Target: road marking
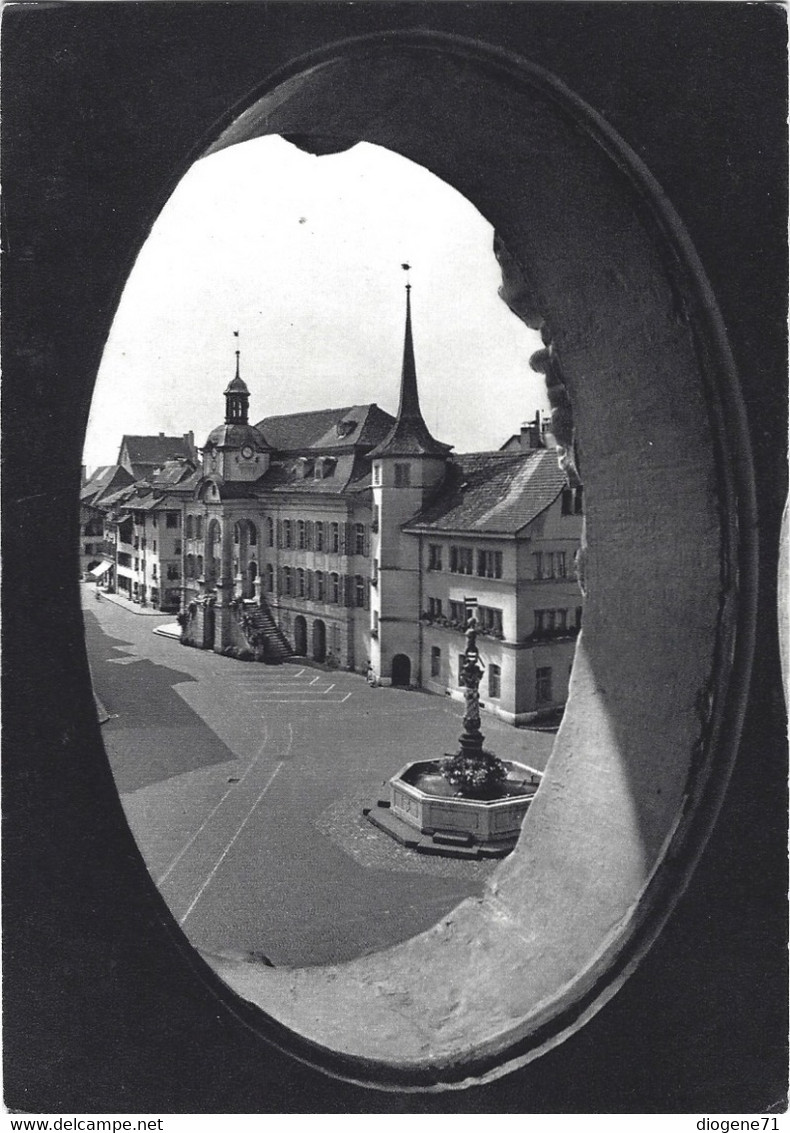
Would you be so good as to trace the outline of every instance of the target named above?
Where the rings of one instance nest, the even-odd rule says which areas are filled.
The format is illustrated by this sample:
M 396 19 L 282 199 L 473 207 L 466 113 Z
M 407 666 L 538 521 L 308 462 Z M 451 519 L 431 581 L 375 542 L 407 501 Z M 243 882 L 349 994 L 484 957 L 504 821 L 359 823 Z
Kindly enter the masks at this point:
M 293 729 L 289 722 L 289 740 L 284 759 L 279 762 L 270 776 L 255 802 L 211 870 L 188 908 L 179 921 L 179 925 L 183 926 L 207 887 L 213 879 L 222 863 L 244 828 L 260 802 L 266 793 L 284 764 L 284 760 L 290 753 L 293 741 Z
M 233 790 L 244 781 L 263 755 L 269 740 L 269 734 L 264 720 L 264 738 L 257 753 L 238 781 L 229 787 L 199 827 L 189 839 L 165 871 L 156 882 L 157 886 L 161 886 L 213 817 Z
M 321 701 L 317 699 L 300 699 L 268 698 L 264 699 L 264 703 L 268 705 L 273 704 L 286 704 L 291 705 L 302 704 L 318 706 L 336 705 L 345 703 L 351 696 L 351 692 L 342 695 L 338 692 L 334 696 L 341 696 L 341 700 Z M 324 695 L 320 693 L 316 695 Z M 265 719 L 264 715 L 261 719 Z
M 320 675 L 319 675 L 309 682 L 310 686 L 314 684 L 320 680 Z

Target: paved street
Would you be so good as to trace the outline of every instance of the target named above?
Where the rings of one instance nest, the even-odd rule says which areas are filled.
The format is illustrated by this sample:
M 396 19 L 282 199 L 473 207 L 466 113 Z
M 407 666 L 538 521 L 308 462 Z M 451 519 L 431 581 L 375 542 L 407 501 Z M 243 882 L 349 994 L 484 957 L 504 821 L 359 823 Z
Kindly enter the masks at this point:
M 87 641 L 96 692 L 110 717 L 101 731 L 127 817 L 155 881 L 192 942 L 208 950 L 263 951 L 276 965 L 310 965 L 351 958 L 406 938 L 428 927 L 465 897 L 478 893 L 495 864 L 428 857 L 406 850 L 362 819 L 361 807 L 375 798 L 380 783 L 410 759 L 454 751 L 461 726 L 461 704 L 446 698 L 397 689 L 371 689 L 360 675 L 290 664 L 276 667 L 246 663 L 186 647 L 152 632 L 157 625 L 173 623 L 173 616 L 143 617 L 106 600 L 96 603 L 92 585 L 82 587 Z M 485 716 L 486 743 L 500 755 L 544 768 L 554 736 L 515 728 Z

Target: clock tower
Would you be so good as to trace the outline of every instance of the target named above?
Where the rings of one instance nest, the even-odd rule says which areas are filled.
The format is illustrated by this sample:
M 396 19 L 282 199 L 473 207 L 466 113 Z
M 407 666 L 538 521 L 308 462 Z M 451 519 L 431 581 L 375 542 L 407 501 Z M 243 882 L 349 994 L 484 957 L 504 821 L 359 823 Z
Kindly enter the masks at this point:
M 250 483 L 256 480 L 268 470 L 272 450 L 259 430 L 249 424 L 249 390 L 240 375 L 240 351 L 236 349 L 236 373 L 224 392 L 226 404 L 225 421 L 211 432 L 203 448 L 204 475 L 220 477 L 225 482 Z

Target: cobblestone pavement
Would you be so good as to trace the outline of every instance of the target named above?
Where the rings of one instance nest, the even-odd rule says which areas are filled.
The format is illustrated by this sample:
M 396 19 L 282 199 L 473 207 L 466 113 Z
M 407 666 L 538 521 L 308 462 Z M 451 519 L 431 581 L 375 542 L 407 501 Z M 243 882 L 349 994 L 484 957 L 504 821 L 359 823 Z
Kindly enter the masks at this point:
M 290 664 L 276 667 L 252 664 L 189 648 L 152 632 L 158 624 L 172 623 L 172 615 L 141 619 L 116 603 L 94 602 L 92 588 L 83 588 L 87 642 L 96 692 L 110 717 L 101 732 L 130 827 L 173 914 L 194 944 L 210 951 L 263 951 L 275 964 L 308 965 L 348 959 L 407 938 L 428 927 L 466 897 L 478 895 L 496 863 L 425 857 L 405 849 L 362 819 L 361 806 L 373 801 L 382 782 L 409 760 L 454 750 L 461 726 L 461 705 L 451 699 L 397 689 L 370 689 L 362 676 Z M 496 718 L 483 719 L 487 745 L 503 756 L 544 768 L 554 736 L 508 726 Z

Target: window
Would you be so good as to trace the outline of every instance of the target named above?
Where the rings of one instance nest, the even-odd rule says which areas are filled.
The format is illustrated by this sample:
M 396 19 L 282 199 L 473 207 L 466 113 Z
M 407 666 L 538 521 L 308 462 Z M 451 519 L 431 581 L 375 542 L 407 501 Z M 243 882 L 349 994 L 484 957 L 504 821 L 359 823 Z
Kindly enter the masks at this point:
M 477 556 L 477 575 L 481 577 L 496 578 L 498 579 L 502 577 L 502 552 L 498 551 L 480 550 Z
M 373 468 L 373 483 L 377 485 L 381 483 L 381 467 L 379 463 L 374 463 Z
M 460 624 L 461 625 L 465 625 L 465 617 L 464 604 L 456 601 L 449 601 L 450 618 L 451 620 Z
M 378 637 L 378 632 L 379 616 L 378 611 L 374 609 L 372 612 L 371 631 L 371 637 Z
M 316 600 L 323 602 L 325 599 L 325 577 L 323 572 L 318 571 L 315 573 L 316 595 Z
M 158 518 L 156 513 L 152 513 L 152 524 L 155 529 L 158 525 Z
M 283 570 L 284 594 L 287 595 L 292 595 L 292 569 L 286 566 Z
M 438 571 L 442 570 L 442 545 L 428 544 L 428 570 L 434 570 Z
M 135 536 L 134 539 L 134 547 L 135 551 L 140 549 L 140 540 L 139 536 Z
M 234 526 L 234 545 L 239 545 L 240 543 L 241 532 L 240 531 L 240 524 L 236 523 Z
M 567 627 L 567 610 L 561 609 L 556 611 L 556 628 L 558 632 L 564 632 Z
M 365 581 L 363 576 L 355 576 L 355 603 L 357 607 L 364 607 L 365 603 Z
M 298 597 L 303 598 L 305 597 L 305 569 L 299 568 L 296 573 L 296 593 Z
M 198 539 L 202 539 L 203 535 L 203 516 L 197 516 L 195 522 L 195 537 Z
M 152 550 L 155 554 L 157 551 L 157 541 L 153 539 L 152 544 Z M 180 542 L 176 541 L 175 553 L 180 553 Z
M 202 555 L 198 555 L 196 561 L 196 569 L 198 577 L 203 577 L 204 571 L 204 560 Z
M 166 524 L 167 528 L 172 529 L 179 527 L 179 515 L 177 512 L 169 511 L 166 514 Z
M 355 526 L 355 549 L 354 553 L 357 555 L 365 555 L 365 528 L 363 524 L 357 523 Z
M 134 563 L 134 568 L 135 570 L 139 570 L 139 558 L 135 556 Z
M 484 631 L 501 636 L 503 632 L 503 623 L 502 610 L 498 608 L 492 608 L 484 606 L 479 606 L 477 614 L 478 622 L 480 626 Z
M 574 514 L 583 514 L 583 487 L 580 486 L 575 489 L 574 500 Z
M 499 665 L 494 664 L 490 664 L 488 670 L 488 696 L 492 699 L 497 699 L 501 697 L 501 669 Z
M 267 517 L 266 522 L 266 542 L 268 547 L 274 547 L 274 525 L 272 517 Z
M 283 540 L 285 548 L 291 548 L 293 544 L 292 523 L 291 519 L 285 519 L 283 522 Z
M 334 572 L 330 574 L 329 599 L 330 602 L 336 604 L 340 602 L 339 582 L 339 578 L 338 574 Z
M 394 468 L 394 481 L 395 487 L 410 487 L 410 465 L 407 463 L 395 463 Z
M 140 545 L 142 550 L 146 550 L 147 546 L 147 540 L 144 536 L 141 540 Z
M 378 581 L 378 575 L 379 563 L 377 558 L 374 558 L 372 562 L 371 585 L 377 585 Z
M 556 577 L 560 578 L 567 578 L 566 559 L 566 554 L 563 550 L 562 552 L 555 552 Z
M 545 632 L 545 615 L 546 611 L 536 609 L 534 612 L 534 630 L 533 628 L 534 635 L 539 636 Z
M 437 618 L 442 616 L 442 600 L 437 598 L 429 597 L 428 600 L 428 612 L 432 618 Z
M 374 514 L 372 523 L 371 527 L 371 531 L 375 534 L 379 532 L 380 526 L 380 509 L 377 504 L 374 508 Z
M 562 490 L 561 503 L 561 514 L 564 516 L 573 514 L 574 498 L 574 492 L 572 488 L 567 487 Z
M 157 577 L 157 565 L 153 563 L 152 570 L 152 578 L 156 579 Z
M 431 647 L 431 677 L 439 677 L 441 670 L 441 649 L 438 647 Z
M 168 564 L 167 569 L 167 579 L 171 581 L 178 580 L 180 576 L 179 569 L 177 564 Z
M 538 552 L 533 554 L 535 565 L 534 578 L 545 580 L 556 578 L 557 574 L 557 559 L 561 555 L 564 563 L 565 552 Z
M 179 538 L 174 541 L 174 554 L 180 555 L 182 552 L 182 542 Z M 156 551 L 156 544 L 154 541 L 154 551 Z
M 306 548 L 306 542 L 305 523 L 302 519 L 297 522 L 297 548 L 303 550 Z
M 582 623 L 583 607 L 576 607 L 575 615 L 576 613 L 576 628 L 581 629 Z
M 470 547 L 463 547 L 451 546 L 450 551 L 450 571 L 454 573 L 473 575 L 473 549 Z
M 249 524 L 249 546 L 257 546 L 257 529 L 254 524 Z
M 274 570 L 272 564 L 266 564 L 266 589 L 268 593 L 273 593 L 274 589 Z
M 186 537 L 190 539 L 194 537 L 194 518 L 192 515 L 188 515 L 186 522 Z
M 340 550 L 340 544 L 339 523 L 333 522 L 331 526 L 330 552 L 334 554 L 338 554 Z
M 544 667 L 536 669 L 536 704 L 544 704 L 552 701 L 552 671 L 551 667 Z
M 324 523 L 318 520 L 315 524 L 315 551 L 324 551 Z

